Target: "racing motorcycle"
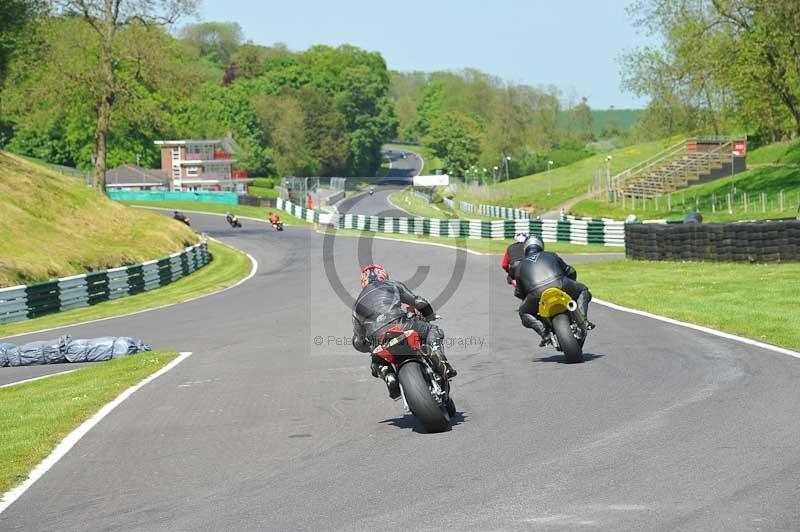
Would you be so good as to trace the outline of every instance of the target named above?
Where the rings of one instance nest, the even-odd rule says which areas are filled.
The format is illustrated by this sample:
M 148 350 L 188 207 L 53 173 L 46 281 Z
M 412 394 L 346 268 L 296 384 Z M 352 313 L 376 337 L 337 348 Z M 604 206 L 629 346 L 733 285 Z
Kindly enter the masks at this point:
M 174 219 L 182 222 L 188 226 L 190 226 L 190 218 L 187 216 L 175 210 L 173 218 L 175 218 Z
M 539 303 L 539 315 L 548 327 L 550 334 L 550 339 L 556 349 L 564 353 L 567 363 L 579 363 L 584 361 L 582 349 L 590 326 L 586 318 L 578 307 L 576 302 L 564 291 L 553 287 L 546 290 L 542 293 Z
M 402 398 L 406 411 L 410 411 L 421 423 L 428 432 L 443 432 L 450 426 L 450 419 L 456 412 L 456 407 L 450 395 L 450 384 L 446 376 L 437 372 L 430 358 L 432 348 L 422 343 L 416 330 L 404 330 L 399 326 L 394 326 L 383 334 L 372 354 L 380 357 L 392 365 L 398 378 Z M 409 309 L 407 316 L 421 318 L 420 314 Z M 436 319 L 440 316 L 434 316 L 427 321 Z
M 278 231 L 283 231 L 283 223 L 282 221 L 278 221 L 276 222 L 271 224 L 274 229 Z
M 229 223 L 231 227 L 236 228 L 241 228 L 242 226 L 240 222 L 237 217 L 229 215 L 225 217 L 228 223 Z

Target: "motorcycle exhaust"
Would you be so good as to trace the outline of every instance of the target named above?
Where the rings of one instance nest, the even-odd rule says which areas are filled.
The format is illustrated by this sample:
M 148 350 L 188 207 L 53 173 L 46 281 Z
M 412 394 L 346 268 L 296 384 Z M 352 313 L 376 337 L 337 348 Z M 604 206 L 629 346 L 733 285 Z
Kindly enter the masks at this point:
M 574 300 L 568 301 L 567 308 L 571 315 L 579 325 L 584 331 L 588 331 L 589 329 L 588 323 L 585 316 L 583 314 L 578 308 L 577 304 Z

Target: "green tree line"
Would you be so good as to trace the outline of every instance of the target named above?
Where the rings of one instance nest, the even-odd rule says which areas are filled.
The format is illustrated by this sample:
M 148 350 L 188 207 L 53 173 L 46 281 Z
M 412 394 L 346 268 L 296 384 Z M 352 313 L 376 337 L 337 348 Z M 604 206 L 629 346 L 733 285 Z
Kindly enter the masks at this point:
M 650 97 L 650 101 L 638 129 L 653 138 L 689 131 L 724 134 L 732 131 L 754 133 L 765 143 L 800 134 L 800 3 L 796 0 L 638 0 L 629 10 L 639 28 L 660 37 L 661 45 L 636 48 L 622 57 L 623 86 L 637 95 Z
M 585 97 L 579 102 L 572 102 L 555 86 L 535 87 L 510 83 L 474 69 L 466 69 L 458 72 L 412 73 L 392 72 L 390 93 L 395 104 L 401 139 L 421 143 L 442 161 L 445 170 L 451 174 L 492 180 L 504 178 L 507 164 L 510 178 L 546 170 L 549 160 L 556 166 L 562 166 L 591 155 L 593 151 L 585 146 L 596 139 L 593 123 L 593 113 Z M 623 128 L 610 119 L 600 136 L 624 135 Z
M 380 165 L 380 146 L 396 135 L 396 120 L 389 94 L 389 74 L 382 56 L 347 45 L 338 47 L 318 46 L 296 53 L 280 44 L 270 47 L 245 42 L 238 24 L 213 22 L 189 25 L 172 34 L 175 21 L 194 10 L 192 0 L 166 0 L 141 3 L 123 0 L 78 0 L 52 3 L 38 11 L 29 0 L 12 0 L 19 3 L 18 14 L 0 15 L 0 74 L 4 77 L 0 99 L 2 142 L 9 149 L 54 163 L 94 169 L 96 186 L 101 186 L 105 169 L 139 160 L 142 165 L 159 166 L 160 159 L 153 140 L 171 138 L 220 138 L 230 131 L 243 149 L 238 158 L 251 175 L 367 175 Z M 22 32 L 22 19 L 30 21 Z

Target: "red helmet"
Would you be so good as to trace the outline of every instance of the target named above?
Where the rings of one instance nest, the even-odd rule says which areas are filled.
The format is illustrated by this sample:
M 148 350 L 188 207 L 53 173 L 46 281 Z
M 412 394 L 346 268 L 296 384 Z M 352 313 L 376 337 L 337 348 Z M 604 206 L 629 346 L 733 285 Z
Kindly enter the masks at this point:
M 372 264 L 362 268 L 361 273 L 361 286 L 365 287 L 369 284 L 375 281 L 383 281 L 389 278 L 388 274 L 383 266 L 378 264 Z

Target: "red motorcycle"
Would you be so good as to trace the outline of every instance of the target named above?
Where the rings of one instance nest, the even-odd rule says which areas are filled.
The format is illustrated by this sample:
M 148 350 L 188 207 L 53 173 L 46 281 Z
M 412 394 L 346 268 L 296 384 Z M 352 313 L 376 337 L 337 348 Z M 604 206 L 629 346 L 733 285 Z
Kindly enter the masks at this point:
M 437 371 L 430 357 L 431 351 L 430 347 L 422 343 L 416 330 L 405 330 L 398 326 L 394 326 L 383 334 L 372 354 L 380 357 L 392 365 L 397 375 L 405 408 L 417 418 L 428 432 L 443 432 L 450 426 L 450 419 L 456 412 L 456 407 L 450 395 L 450 384 L 446 376 Z M 409 311 L 410 317 L 420 317 L 419 313 Z

